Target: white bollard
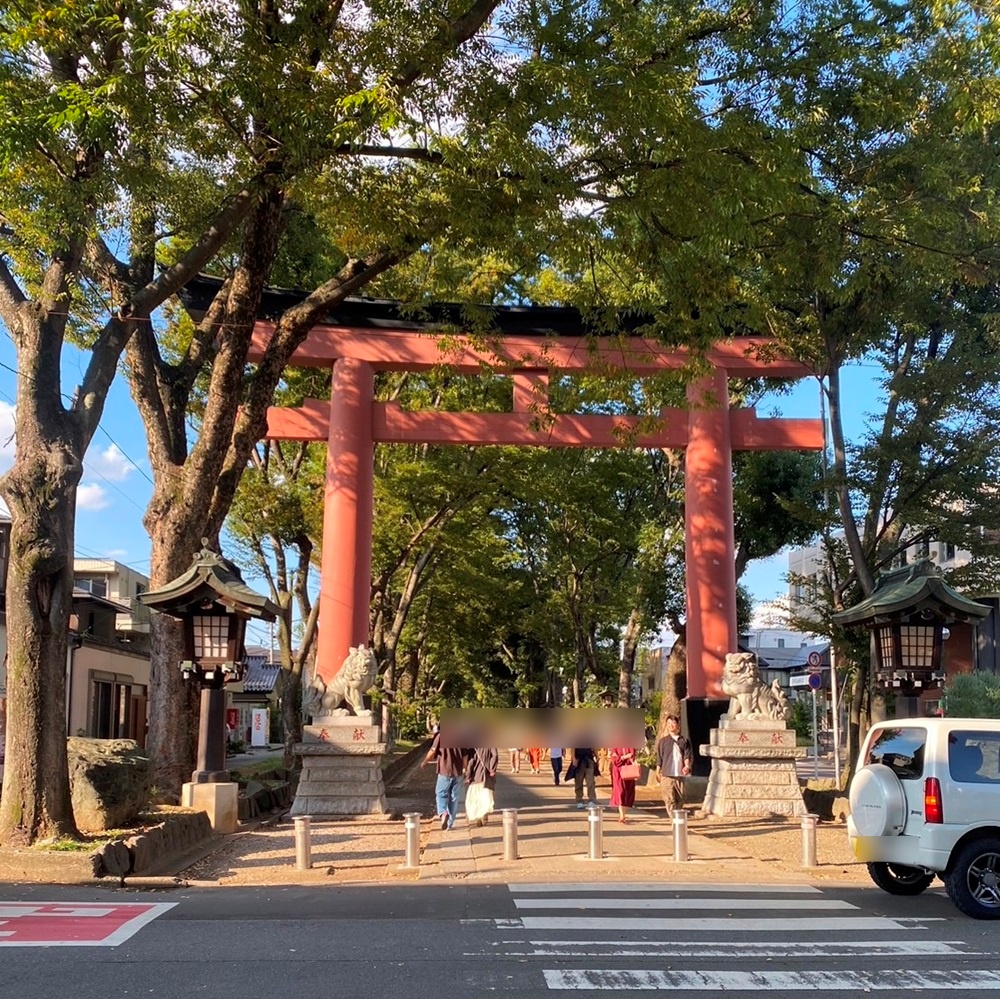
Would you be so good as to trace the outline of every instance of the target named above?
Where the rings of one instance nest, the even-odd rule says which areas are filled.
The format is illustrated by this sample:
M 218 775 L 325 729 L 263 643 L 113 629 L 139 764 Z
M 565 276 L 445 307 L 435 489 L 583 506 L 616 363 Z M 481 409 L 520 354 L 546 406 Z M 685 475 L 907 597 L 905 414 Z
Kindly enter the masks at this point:
M 296 858 L 295 867 L 299 870 L 307 870 L 312 868 L 311 853 L 311 816 L 298 816 L 293 818 Z
M 503 820 L 503 835 L 504 861 L 514 861 L 519 859 L 518 850 L 518 831 L 517 808 L 506 808 L 502 810 Z
M 598 806 L 592 805 L 587 808 L 589 842 L 588 859 L 595 860 L 603 859 L 603 820 L 602 809 Z
M 687 862 L 689 858 L 688 849 L 687 824 L 687 812 L 683 809 L 677 809 L 672 811 L 674 862 Z
M 809 813 L 801 817 L 802 843 L 802 861 L 803 867 L 818 867 L 817 858 L 816 831 L 819 816 L 815 814 Z
M 419 846 L 421 815 L 418 811 L 404 814 L 405 834 L 405 861 L 403 866 L 407 868 L 418 868 L 420 860 L 420 850 Z

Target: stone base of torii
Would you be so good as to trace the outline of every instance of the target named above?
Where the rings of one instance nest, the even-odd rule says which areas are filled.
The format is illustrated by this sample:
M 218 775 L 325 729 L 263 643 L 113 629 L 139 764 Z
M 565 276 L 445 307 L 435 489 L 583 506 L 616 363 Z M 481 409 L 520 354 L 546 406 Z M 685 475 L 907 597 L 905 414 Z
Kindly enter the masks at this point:
M 770 719 L 732 719 L 723 714 L 718 727 L 711 731 L 709 744 L 699 746 L 700 755 L 711 759 L 711 770 L 701 811 L 702 816 L 721 818 L 741 818 L 771 816 L 799 817 L 807 813 L 801 793 L 795 761 L 805 756 L 806 749 L 796 747 L 796 733 L 782 722 Z
M 324 818 L 364 815 L 387 815 L 387 809 L 381 763 L 388 746 L 382 740 L 379 726 L 370 724 L 370 719 L 345 716 L 314 719 L 316 723 L 303 728 L 303 742 L 295 745 L 293 752 L 302 759 L 302 769 L 291 815 Z

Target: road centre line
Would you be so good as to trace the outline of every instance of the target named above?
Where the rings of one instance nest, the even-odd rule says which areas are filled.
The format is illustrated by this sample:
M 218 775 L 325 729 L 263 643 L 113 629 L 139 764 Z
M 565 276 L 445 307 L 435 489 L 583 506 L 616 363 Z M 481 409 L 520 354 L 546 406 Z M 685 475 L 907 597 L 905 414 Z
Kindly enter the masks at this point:
M 628 899 L 572 897 L 568 898 L 517 898 L 513 900 L 517 909 L 626 909 L 630 910 L 653 909 L 722 910 L 752 909 L 757 910 L 858 910 L 857 906 L 840 899 L 812 899 L 706 898 L 692 898 L 681 900 L 661 898 L 632 898 Z
M 674 971 L 638 970 L 580 970 L 569 969 L 543 971 L 547 987 L 554 990 L 610 990 L 651 989 L 750 991 L 850 991 L 859 993 L 871 991 L 935 990 L 964 991 L 1000 989 L 1000 971 L 982 970 L 909 971 L 904 969 L 865 971 Z

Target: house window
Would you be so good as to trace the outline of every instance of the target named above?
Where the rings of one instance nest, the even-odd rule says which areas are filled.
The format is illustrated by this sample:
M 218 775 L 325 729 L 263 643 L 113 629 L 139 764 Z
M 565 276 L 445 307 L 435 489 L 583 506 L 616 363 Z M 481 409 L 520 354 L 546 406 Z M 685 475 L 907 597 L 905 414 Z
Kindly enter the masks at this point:
M 107 585 L 107 576 L 80 576 L 75 578 L 74 585 L 78 588 L 96 596 L 107 597 L 108 588 Z
M 130 737 L 131 701 L 132 678 L 110 674 L 91 672 L 91 708 L 90 737 L 103 739 L 126 738 Z
M 952 543 L 946 543 L 942 545 L 945 562 L 955 559 L 957 552 L 956 546 Z
M 777 641 L 777 648 L 785 648 L 785 639 L 783 638 L 778 638 Z

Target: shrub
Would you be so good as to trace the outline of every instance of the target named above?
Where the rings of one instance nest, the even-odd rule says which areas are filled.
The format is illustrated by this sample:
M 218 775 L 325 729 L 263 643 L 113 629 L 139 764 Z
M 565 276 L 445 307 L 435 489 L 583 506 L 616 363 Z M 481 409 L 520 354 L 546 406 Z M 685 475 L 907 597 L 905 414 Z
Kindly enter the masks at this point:
M 955 675 L 946 681 L 941 700 L 941 705 L 944 715 L 952 717 L 989 718 L 1000 718 L 1000 675 L 978 671 L 972 673 Z
M 791 716 L 788 724 L 796 733 L 797 741 L 802 740 L 807 744 L 811 743 L 813 738 L 812 723 L 812 702 L 805 699 L 797 699 L 792 702 Z

